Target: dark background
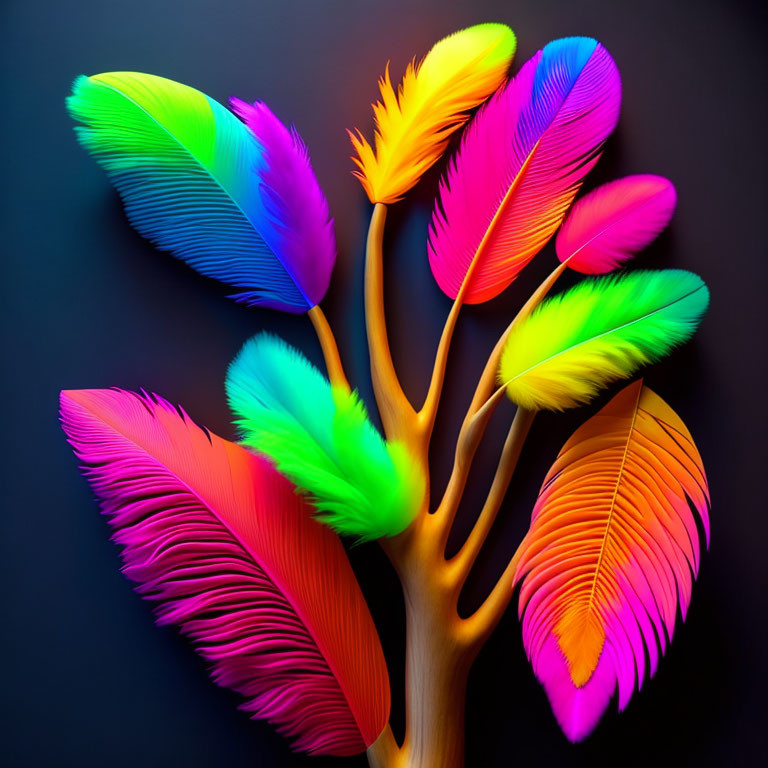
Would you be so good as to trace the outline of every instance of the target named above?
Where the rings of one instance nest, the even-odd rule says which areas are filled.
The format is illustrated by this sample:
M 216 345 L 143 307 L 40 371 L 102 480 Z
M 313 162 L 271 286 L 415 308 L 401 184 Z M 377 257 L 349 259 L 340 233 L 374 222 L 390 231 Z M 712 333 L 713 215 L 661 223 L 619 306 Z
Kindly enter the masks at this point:
M 694 592 L 692 606 L 657 674 L 620 717 L 611 709 L 588 742 L 572 747 L 563 738 L 523 655 L 515 610 L 511 610 L 476 663 L 468 693 L 467 768 L 516 765 L 747 765 L 765 760 L 766 670 L 765 340 L 766 104 L 765 12 L 743 2 L 488 1 L 379 2 L 188 0 L 37 2 L 3 0 L 0 13 L 3 111 L 2 265 L 4 429 L 0 563 L 2 570 L 2 701 L 0 760 L 6 766 L 326 766 L 335 761 L 294 755 L 271 727 L 237 712 L 238 697 L 209 683 L 202 663 L 172 629 L 155 629 L 148 609 L 119 574 L 117 552 L 57 424 L 57 391 L 63 387 L 145 387 L 183 404 L 195 419 L 227 437 L 233 437 L 223 393 L 224 368 L 245 340 L 262 327 L 277 331 L 321 362 L 308 320 L 240 307 L 225 298 L 226 290 L 155 250 L 131 230 L 104 175 L 76 144 L 62 102 L 76 74 L 134 68 L 177 79 L 224 101 L 230 95 L 265 100 L 304 134 L 336 219 L 340 257 L 325 308 L 334 323 L 351 378 L 371 403 L 361 302 L 362 245 L 370 207 L 351 173 L 346 127 L 369 129 L 377 78 L 389 58 L 398 77 L 408 59 L 455 29 L 486 20 L 509 22 L 520 38 L 515 68 L 551 39 L 574 34 L 597 36 L 612 52 L 623 75 L 624 97 L 621 125 L 586 187 L 626 173 L 655 172 L 672 178 L 680 195 L 674 224 L 642 257 L 642 266 L 692 268 L 712 287 L 712 307 L 693 343 L 647 373 L 647 380 L 687 422 L 707 463 L 713 498 L 713 539 Z M 390 214 L 387 249 L 389 315 L 394 354 L 409 393 L 420 399 L 448 302 L 431 279 L 424 244 L 439 168 Z M 554 264 L 549 246 L 510 290 L 488 305 L 465 311 L 456 339 L 433 453 L 438 487 L 445 479 L 459 420 L 483 360 L 511 313 Z M 468 610 L 490 586 L 523 534 L 540 480 L 567 435 L 606 398 L 588 409 L 537 419 L 501 521 L 465 596 Z M 395 730 L 402 729 L 403 611 L 398 583 L 376 545 L 350 552 L 380 630 L 392 673 Z M 491 475 L 510 409 L 498 417 L 472 477 L 473 489 L 457 528 L 467 530 Z

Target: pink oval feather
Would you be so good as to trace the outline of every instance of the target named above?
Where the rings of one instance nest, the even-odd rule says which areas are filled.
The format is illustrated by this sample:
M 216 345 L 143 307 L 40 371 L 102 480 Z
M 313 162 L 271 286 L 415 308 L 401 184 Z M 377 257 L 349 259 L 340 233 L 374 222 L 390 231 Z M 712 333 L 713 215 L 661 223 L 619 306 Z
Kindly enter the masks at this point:
M 628 176 L 600 186 L 576 202 L 556 238 L 556 253 L 561 262 L 568 260 L 568 266 L 579 272 L 589 274 L 603 274 L 621 266 L 653 241 L 669 222 L 674 212 L 677 198 L 674 186 L 667 178 L 646 174 Z

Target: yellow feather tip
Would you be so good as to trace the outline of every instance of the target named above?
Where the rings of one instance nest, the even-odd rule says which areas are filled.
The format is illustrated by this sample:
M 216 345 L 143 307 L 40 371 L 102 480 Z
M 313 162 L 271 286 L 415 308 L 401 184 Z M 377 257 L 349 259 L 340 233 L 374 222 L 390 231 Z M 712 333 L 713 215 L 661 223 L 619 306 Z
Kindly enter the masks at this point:
M 420 64 L 410 62 L 396 93 L 392 85 L 388 66 L 379 82 L 381 97 L 373 106 L 376 130 L 373 147 L 358 130 L 348 133 L 358 157 L 352 157 L 358 168 L 354 173 L 363 186 L 371 202 L 394 203 L 402 197 L 441 156 L 452 133 L 467 120 L 469 111 L 485 100 L 504 82 L 516 48 L 516 38 L 511 29 L 504 24 L 484 23 L 454 33 L 436 43 Z

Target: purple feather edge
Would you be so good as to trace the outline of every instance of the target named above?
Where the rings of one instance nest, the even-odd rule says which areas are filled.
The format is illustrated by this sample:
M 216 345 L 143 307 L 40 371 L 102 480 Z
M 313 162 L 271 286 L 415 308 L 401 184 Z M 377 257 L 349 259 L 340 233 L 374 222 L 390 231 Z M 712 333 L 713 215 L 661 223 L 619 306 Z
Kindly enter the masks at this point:
M 263 150 L 264 163 L 254 170 L 261 188 L 263 208 L 258 226 L 259 233 L 292 275 L 307 299 L 310 307 L 319 304 L 327 291 L 336 256 L 336 247 L 332 220 L 330 216 L 328 203 L 314 173 L 306 146 L 295 128 L 287 129 L 264 102 L 255 101 L 252 105 L 236 98 L 230 98 L 230 105 L 256 137 Z

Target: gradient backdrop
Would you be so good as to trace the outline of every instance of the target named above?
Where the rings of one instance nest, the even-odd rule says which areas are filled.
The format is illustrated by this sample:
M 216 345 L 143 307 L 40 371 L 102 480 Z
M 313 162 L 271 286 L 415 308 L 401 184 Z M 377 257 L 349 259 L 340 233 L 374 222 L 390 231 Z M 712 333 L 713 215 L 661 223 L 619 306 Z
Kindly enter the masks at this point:
M 657 675 L 618 718 L 612 708 L 592 738 L 575 748 L 564 741 L 525 659 L 513 609 L 479 658 L 470 681 L 467 724 L 468 768 L 542 766 L 750 765 L 765 760 L 766 420 L 766 100 L 765 9 L 735 1 L 481 0 L 416 2 L 288 0 L 75 0 L 69 3 L 1 0 L 0 49 L 3 76 L 2 301 L 4 416 L 0 537 L 2 656 L 0 764 L 10 766 L 242 768 L 342 764 L 294 755 L 272 728 L 237 711 L 238 698 L 208 682 L 203 664 L 173 630 L 154 628 L 149 611 L 118 572 L 117 552 L 57 424 L 57 391 L 63 387 L 146 387 L 184 405 L 194 419 L 231 438 L 223 387 L 224 368 L 246 339 L 261 328 L 277 331 L 320 362 L 318 347 L 307 319 L 248 309 L 225 300 L 225 290 L 154 249 L 131 230 L 104 175 L 76 144 L 62 100 L 78 74 L 133 68 L 181 80 L 224 102 L 229 95 L 266 100 L 283 120 L 294 121 L 306 139 L 336 219 L 340 257 L 326 305 L 354 382 L 371 402 L 361 310 L 362 244 L 370 208 L 352 175 L 345 127 L 369 128 L 377 78 L 389 58 L 398 78 L 408 59 L 453 30 L 487 19 L 508 22 L 520 37 L 516 68 L 548 40 L 571 34 L 596 36 L 609 48 L 623 73 L 624 101 L 621 125 L 587 187 L 624 173 L 653 172 L 672 178 L 681 198 L 674 224 L 642 258 L 643 266 L 688 268 L 700 273 L 712 287 L 712 308 L 693 344 L 649 371 L 646 379 L 688 422 L 707 464 L 713 496 L 713 537 L 689 613 Z M 438 177 L 435 171 L 391 214 L 386 247 L 392 345 L 408 391 L 419 399 L 448 303 L 431 278 L 424 250 L 427 226 Z M 445 402 L 433 449 L 437 486 L 445 479 L 459 420 L 481 364 L 511 313 L 554 263 L 549 246 L 507 293 L 490 304 L 464 312 L 451 360 Z M 492 585 L 526 526 L 539 482 L 562 443 L 593 408 L 537 420 L 499 525 L 466 593 L 467 609 Z M 375 545 L 350 553 L 379 627 L 392 672 L 395 729 L 402 727 L 403 610 L 397 581 Z M 494 465 L 510 410 L 505 411 L 481 454 L 459 528 L 467 530 Z

